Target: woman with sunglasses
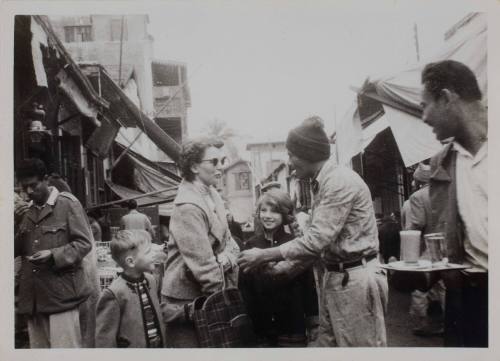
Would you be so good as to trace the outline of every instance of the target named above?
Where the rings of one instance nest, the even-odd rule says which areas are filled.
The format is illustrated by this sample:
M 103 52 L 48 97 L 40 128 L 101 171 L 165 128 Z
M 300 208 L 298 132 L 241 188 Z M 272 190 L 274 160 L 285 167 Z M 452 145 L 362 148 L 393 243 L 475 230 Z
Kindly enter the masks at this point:
M 239 250 L 229 231 L 224 204 L 215 187 L 222 175 L 221 171 L 224 163 L 220 148 L 222 144 L 212 140 L 194 140 L 183 144 L 180 157 L 180 167 L 183 179 L 178 190 L 170 223 L 170 236 L 167 242 L 168 256 L 162 288 L 162 298 L 164 318 L 167 325 L 167 343 L 171 347 L 199 347 L 194 325 L 191 320 L 192 314 L 192 302 L 198 297 L 208 295 L 222 289 L 224 276 L 227 287 L 237 287 L 238 269 L 236 261 Z

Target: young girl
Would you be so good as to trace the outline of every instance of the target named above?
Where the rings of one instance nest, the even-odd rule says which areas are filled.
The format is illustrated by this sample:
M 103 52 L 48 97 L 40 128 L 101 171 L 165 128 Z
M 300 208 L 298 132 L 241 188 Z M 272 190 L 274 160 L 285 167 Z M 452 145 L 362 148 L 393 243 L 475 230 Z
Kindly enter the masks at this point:
M 314 279 L 311 269 L 306 270 L 292 276 L 278 279 L 271 276 L 274 265 L 270 264 L 251 274 L 240 274 L 240 288 L 248 308 L 258 340 L 258 347 L 273 346 L 301 347 L 306 346 L 306 318 L 317 316 L 318 310 L 316 292 L 314 286 Z M 278 246 L 295 238 L 292 225 L 295 221 L 293 203 L 288 194 L 278 189 L 271 189 L 262 195 L 257 204 L 256 219 L 259 224 L 255 235 L 247 241 L 245 248 L 266 248 Z

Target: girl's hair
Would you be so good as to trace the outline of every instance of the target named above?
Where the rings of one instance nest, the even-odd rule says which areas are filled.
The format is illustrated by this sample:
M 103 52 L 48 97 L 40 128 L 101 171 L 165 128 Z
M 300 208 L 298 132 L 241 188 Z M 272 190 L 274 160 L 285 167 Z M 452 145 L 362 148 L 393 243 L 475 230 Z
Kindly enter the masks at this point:
M 273 211 L 277 212 L 281 214 L 283 219 L 283 225 L 287 225 L 291 224 L 295 222 L 294 208 L 294 204 L 289 195 L 285 192 L 279 189 L 272 188 L 265 192 L 259 199 L 257 203 L 256 214 L 256 219 L 260 222 L 260 211 L 263 205 L 269 205 Z M 263 231 L 260 226 L 259 224 L 259 231 Z

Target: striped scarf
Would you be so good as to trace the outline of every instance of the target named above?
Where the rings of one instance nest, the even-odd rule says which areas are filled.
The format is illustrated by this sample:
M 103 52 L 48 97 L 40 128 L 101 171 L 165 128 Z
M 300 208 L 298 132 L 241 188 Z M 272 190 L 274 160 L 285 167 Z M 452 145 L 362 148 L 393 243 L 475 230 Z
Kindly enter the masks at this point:
M 129 285 L 139 297 L 141 308 L 144 329 L 146 340 L 146 344 L 148 348 L 163 348 L 163 343 L 160 326 L 156 311 L 152 302 L 151 298 L 149 285 L 147 280 L 143 275 L 142 279 L 133 281 L 124 277 Z

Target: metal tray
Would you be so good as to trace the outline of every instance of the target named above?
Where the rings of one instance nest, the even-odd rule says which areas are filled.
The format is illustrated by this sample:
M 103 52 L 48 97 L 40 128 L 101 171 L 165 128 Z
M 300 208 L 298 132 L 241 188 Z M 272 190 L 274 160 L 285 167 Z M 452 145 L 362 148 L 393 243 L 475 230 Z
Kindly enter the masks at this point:
M 389 270 L 397 271 L 416 272 L 431 272 L 453 270 L 460 270 L 470 268 L 469 266 L 451 263 L 436 263 L 432 264 L 430 261 L 424 260 L 420 260 L 416 263 L 407 263 L 404 261 L 399 261 L 393 262 L 386 264 L 381 264 L 380 267 Z

